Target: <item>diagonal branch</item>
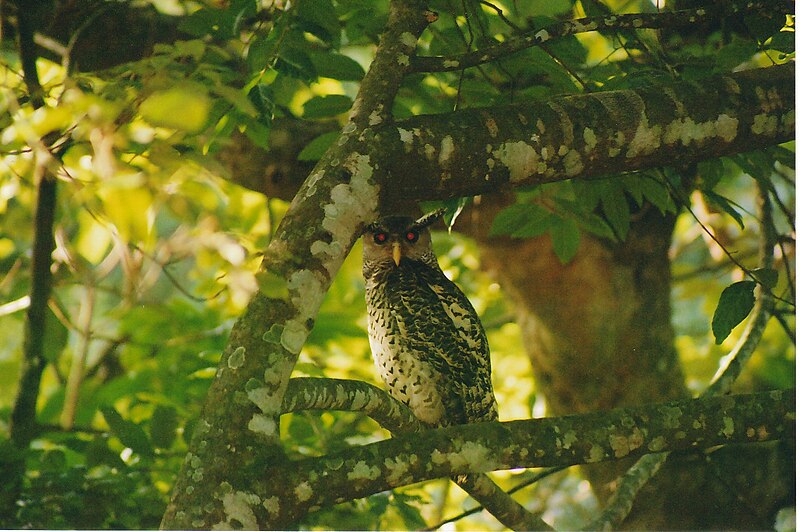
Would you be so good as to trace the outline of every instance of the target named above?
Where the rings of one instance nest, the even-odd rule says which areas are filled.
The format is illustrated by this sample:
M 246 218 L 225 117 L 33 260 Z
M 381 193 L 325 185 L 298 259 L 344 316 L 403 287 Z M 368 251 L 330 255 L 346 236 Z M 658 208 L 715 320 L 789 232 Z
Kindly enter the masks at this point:
M 368 128 L 387 119 L 391 104 L 405 74 L 418 37 L 431 20 L 421 1 L 395 1 L 390 6 L 390 17 L 370 69 L 364 77 L 348 121 L 338 142 L 325 154 L 301 188 L 264 253 L 259 279 L 259 290 L 233 328 L 215 378 L 209 390 L 203 412 L 162 522 L 163 528 L 275 528 L 266 507 L 257 502 L 251 488 L 254 464 L 284 463 L 285 457 L 280 444 L 278 418 L 289 378 L 329 285 L 351 248 L 362 225 L 376 216 L 382 169 L 376 165 L 366 139 Z
M 625 30 L 669 28 L 677 30 L 682 28 L 691 27 L 734 14 L 753 12 L 788 13 L 793 12 L 793 6 L 791 2 L 760 1 L 756 2 L 720 3 L 712 6 L 681 10 L 672 12 L 626 14 L 589 17 L 553 23 L 545 27 L 514 36 L 498 44 L 462 54 L 447 57 L 437 56 L 416 56 L 412 62 L 412 72 L 444 72 L 461 70 L 501 59 L 523 50 L 542 45 L 556 39 L 585 32 L 609 30 L 614 31 Z

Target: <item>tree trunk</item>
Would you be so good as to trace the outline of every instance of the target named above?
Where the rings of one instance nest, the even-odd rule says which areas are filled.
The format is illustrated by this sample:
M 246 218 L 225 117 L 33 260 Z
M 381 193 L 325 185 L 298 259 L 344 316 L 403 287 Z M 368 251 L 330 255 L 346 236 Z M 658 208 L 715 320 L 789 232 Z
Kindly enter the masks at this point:
M 674 343 L 670 301 L 671 279 L 669 250 L 675 219 L 647 206 L 634 215 L 628 237 L 624 243 L 612 244 L 583 234 L 578 254 L 570 263 L 562 266 L 552 250 L 550 236 L 528 239 L 488 237 L 494 215 L 514 200 L 512 194 L 485 196 L 463 219 L 459 229 L 475 238 L 480 244 L 482 267 L 494 276 L 514 303 L 525 346 L 530 358 L 538 390 L 544 397 L 551 416 L 665 401 L 688 396 Z M 689 455 L 671 458 L 643 492 L 625 526 L 633 529 L 734 527 L 739 528 L 772 527 L 775 511 L 791 499 L 793 459 L 785 446 L 771 445 L 748 451 L 746 458 L 737 450 L 721 450 L 708 457 Z M 626 460 L 582 467 L 601 503 L 613 492 L 615 479 L 633 463 Z M 732 486 L 728 479 L 738 477 L 743 479 Z M 759 501 L 747 506 L 742 500 Z

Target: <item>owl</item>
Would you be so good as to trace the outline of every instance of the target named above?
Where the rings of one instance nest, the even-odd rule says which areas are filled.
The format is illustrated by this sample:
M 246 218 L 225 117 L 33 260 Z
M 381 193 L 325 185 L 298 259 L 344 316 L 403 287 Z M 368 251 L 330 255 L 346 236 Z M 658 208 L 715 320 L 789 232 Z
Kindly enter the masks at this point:
M 363 236 L 363 274 L 365 278 L 369 341 L 376 366 L 391 395 L 408 406 L 421 421 L 430 426 L 443 426 L 493 420 L 497 419 L 497 406 L 492 387 L 490 355 L 486 336 L 478 316 L 467 297 L 442 272 L 432 248 L 429 227 L 443 215 L 443 209 L 416 219 L 404 216 L 386 216 L 367 226 Z

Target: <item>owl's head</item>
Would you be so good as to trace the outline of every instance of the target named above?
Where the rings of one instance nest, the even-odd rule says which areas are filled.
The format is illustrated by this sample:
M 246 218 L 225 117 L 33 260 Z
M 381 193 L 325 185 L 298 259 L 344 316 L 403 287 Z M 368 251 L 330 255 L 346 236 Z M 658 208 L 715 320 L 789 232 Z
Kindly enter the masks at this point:
M 399 267 L 402 261 L 406 259 L 417 261 L 433 266 L 438 266 L 431 245 L 429 226 L 443 216 L 445 210 L 439 209 L 423 216 L 416 220 L 406 216 L 385 216 L 365 228 L 363 236 L 363 252 L 365 268 L 376 269 Z

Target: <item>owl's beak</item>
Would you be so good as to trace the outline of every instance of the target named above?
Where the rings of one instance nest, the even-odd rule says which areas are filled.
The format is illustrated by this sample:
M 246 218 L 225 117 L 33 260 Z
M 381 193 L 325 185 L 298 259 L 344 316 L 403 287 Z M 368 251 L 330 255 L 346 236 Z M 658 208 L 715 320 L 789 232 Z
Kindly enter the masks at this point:
M 396 266 L 399 266 L 402 257 L 401 244 L 398 242 L 392 242 L 392 256 Z

